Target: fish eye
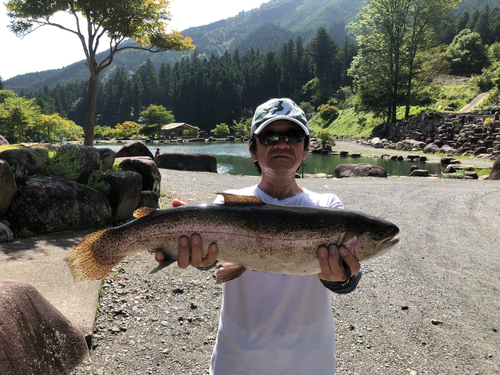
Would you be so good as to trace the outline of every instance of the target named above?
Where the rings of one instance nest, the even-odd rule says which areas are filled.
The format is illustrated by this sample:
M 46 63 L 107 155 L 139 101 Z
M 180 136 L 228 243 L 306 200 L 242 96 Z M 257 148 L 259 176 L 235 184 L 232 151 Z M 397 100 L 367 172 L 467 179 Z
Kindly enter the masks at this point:
M 386 236 L 386 234 L 384 230 L 378 230 L 374 232 L 374 239 L 378 241 L 383 240 Z

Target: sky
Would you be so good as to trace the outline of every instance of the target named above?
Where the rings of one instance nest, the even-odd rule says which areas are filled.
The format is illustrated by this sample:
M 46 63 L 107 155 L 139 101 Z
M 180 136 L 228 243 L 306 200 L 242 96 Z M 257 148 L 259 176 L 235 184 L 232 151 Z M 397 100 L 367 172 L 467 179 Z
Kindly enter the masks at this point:
M 20 74 L 61 68 L 86 58 L 79 40 L 75 35 L 52 26 L 45 26 L 36 30 L 22 39 L 18 38 L 8 28 L 11 19 L 6 15 L 7 11 L 4 4 L 5 0 L 0 0 L 0 75 L 3 81 Z M 243 1 L 233 0 L 172 0 L 170 7 L 172 20 L 169 24 L 172 28 L 181 31 L 191 27 L 206 25 L 216 21 L 237 15 L 242 10 L 247 11 L 258 7 L 269 0 L 247 0 Z M 69 26 L 73 24 L 69 15 L 65 15 L 59 20 Z M 99 52 L 106 49 L 105 43 L 101 43 Z

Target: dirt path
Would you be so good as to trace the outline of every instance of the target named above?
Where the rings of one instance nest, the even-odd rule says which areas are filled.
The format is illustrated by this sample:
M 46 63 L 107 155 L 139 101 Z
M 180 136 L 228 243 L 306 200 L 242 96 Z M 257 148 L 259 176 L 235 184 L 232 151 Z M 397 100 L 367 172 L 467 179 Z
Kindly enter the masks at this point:
M 469 112 L 475 107 L 481 103 L 486 97 L 489 93 L 490 92 L 486 92 L 480 94 L 469 103 L 459 110 L 459 112 Z

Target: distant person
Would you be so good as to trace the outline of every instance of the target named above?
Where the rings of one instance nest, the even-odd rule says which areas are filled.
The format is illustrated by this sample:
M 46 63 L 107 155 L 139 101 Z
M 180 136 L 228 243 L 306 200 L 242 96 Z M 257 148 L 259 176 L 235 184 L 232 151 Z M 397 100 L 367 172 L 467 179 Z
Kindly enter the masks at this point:
M 83 142 L 81 140 L 78 142 L 78 146 L 83 146 Z
M 66 141 L 64 136 L 62 139 L 62 145 L 65 146 L 66 145 Z
M 322 272 L 317 275 L 300 276 L 258 271 L 248 271 L 239 277 L 222 285 L 222 305 L 217 336 L 211 362 L 210 375 L 236 374 L 241 375 L 266 374 L 309 375 L 335 375 L 335 335 L 330 292 L 349 293 L 355 289 L 361 277 L 360 265 L 352 253 L 344 246 L 329 245 L 318 248 L 319 265 Z M 255 196 L 266 202 L 280 205 L 343 208 L 341 201 L 335 194 L 319 194 L 300 187 L 296 181 L 295 174 L 301 163 L 306 158 L 310 135 L 305 113 L 291 99 L 272 99 L 257 108 L 252 122 L 249 149 L 253 161 L 261 176 L 260 182 L 256 185 L 241 189 L 228 191 L 234 194 Z M 217 258 L 217 245 L 211 245 L 207 257 L 202 257 L 202 238 L 197 234 L 188 233 L 179 239 L 178 262 L 179 268 L 212 266 Z M 340 259 L 349 266 L 353 276 L 346 280 L 343 276 Z M 154 258 L 159 262 L 164 261 L 164 253 L 158 249 Z M 215 203 L 222 203 L 223 198 L 219 195 Z M 174 206 L 184 203 L 177 201 Z
M 160 150 L 158 147 L 156 151 L 154 158 L 155 156 L 155 160 L 160 154 Z

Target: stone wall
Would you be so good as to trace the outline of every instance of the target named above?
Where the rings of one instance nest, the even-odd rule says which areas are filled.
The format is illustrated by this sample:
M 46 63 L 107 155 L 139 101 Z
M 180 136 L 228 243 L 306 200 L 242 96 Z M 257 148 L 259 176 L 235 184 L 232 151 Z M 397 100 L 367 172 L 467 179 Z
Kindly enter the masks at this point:
M 449 113 L 422 114 L 394 123 L 385 124 L 384 128 L 379 132 L 378 136 L 385 139 L 386 146 L 395 148 L 398 143 L 410 145 L 418 144 L 422 149 L 427 145 L 434 143 L 439 150 L 445 146 L 446 153 L 453 154 L 461 154 L 488 157 L 493 159 L 500 154 L 500 125 L 498 107 L 494 112 L 490 110 L 488 114 L 480 113 L 459 114 Z

